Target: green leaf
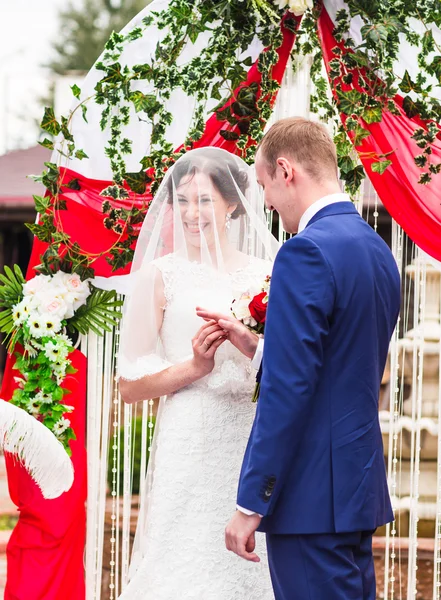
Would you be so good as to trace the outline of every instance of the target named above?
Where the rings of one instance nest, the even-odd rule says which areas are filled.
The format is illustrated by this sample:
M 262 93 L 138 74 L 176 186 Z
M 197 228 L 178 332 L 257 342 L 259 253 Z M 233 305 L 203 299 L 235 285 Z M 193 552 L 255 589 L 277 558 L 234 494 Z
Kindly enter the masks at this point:
M 399 88 L 403 93 L 407 94 L 411 92 L 411 91 L 415 91 L 417 93 L 421 93 L 421 86 L 417 84 L 411 79 L 410 75 L 407 70 L 406 70 L 400 83 L 399 84 Z
M 57 120 L 56 120 L 53 108 L 46 106 L 43 118 L 41 122 L 40 127 L 45 131 L 46 131 L 52 135 L 58 135 L 61 130 L 61 127 Z
M 81 149 L 80 149 L 75 152 L 75 157 L 80 160 L 84 159 L 85 158 L 89 158 L 87 154 Z
M 33 224 L 25 223 L 25 225 L 39 240 L 43 242 L 50 243 L 52 239 L 52 234 L 50 230 L 46 227 L 42 225 L 38 224 Z
M 52 396 L 54 400 L 58 402 L 59 401 L 63 399 L 63 390 L 61 387 L 57 386 L 57 388 L 52 392 Z
M 75 178 L 71 180 L 66 184 L 63 184 L 63 186 L 73 190 L 77 191 L 81 190 L 81 186 L 78 178 Z
M 88 123 L 87 118 L 87 111 L 88 109 L 86 105 L 82 103 L 81 108 L 83 120 L 87 123 Z
M 361 125 L 357 124 L 357 125 L 353 131 L 354 135 L 353 142 L 354 146 L 357 147 L 361 144 L 364 139 L 370 135 L 370 132 L 362 127 Z
M 385 25 L 377 23 L 366 25 L 361 28 L 361 33 L 363 38 L 369 40 L 372 45 L 381 45 L 387 42 L 388 37 L 389 33 L 388 29 Z
M 0 305 L 7 308 L 11 308 L 20 302 L 23 297 L 23 285 L 25 282 L 23 275 L 18 265 L 14 265 L 14 272 L 7 266 L 4 267 L 4 274 L 0 274 L 0 284 Z M 2 315 L 3 320 L 8 318 L 8 313 L 3 310 Z
M 422 185 L 426 185 L 430 183 L 432 180 L 431 174 L 426 172 L 426 173 L 421 174 L 420 179 L 419 177 L 418 183 Z
M 148 177 L 148 176 L 144 170 L 133 173 L 125 173 L 124 178 L 127 184 L 134 193 L 140 194 L 145 194 L 147 184 L 152 182 L 152 178 Z
M 232 131 L 226 130 L 220 130 L 220 134 L 225 140 L 230 141 L 234 141 L 238 139 L 240 137 L 238 133 Z
M 0 313 L 0 331 L 4 333 L 9 334 L 14 330 L 14 324 L 12 316 L 12 308 L 5 308 Z
M 338 158 L 338 166 L 341 172 L 343 173 L 347 173 L 353 169 L 354 169 L 354 163 L 353 159 L 349 156 L 343 156 Z
M 35 195 L 33 195 L 34 202 L 35 204 L 35 208 L 38 213 L 44 213 L 50 206 L 50 198 L 48 197 L 43 197 Z
M 430 164 L 429 167 L 429 171 L 434 174 L 439 174 L 441 170 L 441 163 L 437 163 L 439 164 Z
M 427 54 L 431 52 L 435 49 L 435 45 L 433 35 L 431 30 L 427 30 L 424 35 L 422 45 L 423 51 Z
M 40 145 L 51 150 L 54 150 L 54 145 L 53 141 L 47 138 L 46 138 L 42 141 L 37 143 Z
M 113 84 L 123 82 L 124 78 L 121 71 L 121 64 L 117 62 L 103 69 L 106 71 L 105 79 L 106 83 L 111 83 Z
M 161 107 L 161 103 L 157 101 L 156 95 L 152 94 L 144 94 L 140 91 L 136 91 L 131 93 L 129 99 L 133 103 L 136 112 L 146 112 L 149 117 L 152 118 L 160 111 Z
M 361 93 L 356 90 L 352 90 L 348 91 L 337 90 L 338 100 L 338 107 L 340 112 L 347 115 L 357 114 L 359 111 L 363 96 Z
M 432 62 L 428 67 L 429 72 L 437 77 L 440 83 L 441 83 L 441 55 L 436 55 L 438 56 L 435 56 Z
M 409 118 L 413 118 L 415 116 L 419 113 L 419 110 L 417 105 L 412 99 L 410 96 L 406 96 L 403 101 L 403 108 L 406 114 Z
M 68 321 L 68 329 L 71 331 L 76 331 L 82 334 L 92 331 L 98 335 L 103 335 L 104 331 L 111 331 L 111 328 L 117 325 L 121 317 L 121 313 L 118 309 L 123 305 L 122 301 L 116 300 L 116 292 L 101 290 L 93 287 L 93 291 L 87 300 L 86 305 L 81 306 L 76 312 L 74 317 Z
M 362 181 L 365 177 L 364 169 L 362 165 L 358 165 L 355 169 L 346 173 L 344 179 L 346 183 L 346 187 L 349 193 L 353 194 L 357 191 L 360 186 Z
M 72 92 L 75 98 L 79 99 L 80 98 L 81 90 L 76 84 L 73 84 L 71 87 Z
M 377 106 L 370 106 L 366 107 L 362 115 L 362 117 L 367 124 L 377 123 L 382 121 L 382 109 L 381 104 Z
M 419 155 L 417 155 L 414 159 L 415 164 L 420 168 L 424 168 L 426 166 L 428 158 L 427 155 L 423 154 Z
M 371 168 L 373 172 L 378 173 L 381 175 L 385 172 L 388 167 L 392 164 L 392 160 L 384 160 L 373 163 L 372 162 Z

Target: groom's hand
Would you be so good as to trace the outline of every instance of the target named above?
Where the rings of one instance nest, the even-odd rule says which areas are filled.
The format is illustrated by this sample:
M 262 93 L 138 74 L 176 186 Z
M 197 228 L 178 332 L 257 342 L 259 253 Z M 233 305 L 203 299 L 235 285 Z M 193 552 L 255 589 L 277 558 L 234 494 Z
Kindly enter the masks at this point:
M 197 315 L 207 321 L 216 321 L 222 329 L 227 332 L 228 339 L 240 352 L 249 358 L 252 359 L 255 355 L 259 339 L 257 335 L 251 331 L 237 319 L 232 316 L 210 311 L 197 306 L 196 311 Z
M 227 526 L 225 533 L 225 541 L 227 550 L 232 551 L 240 557 L 252 562 L 260 562 L 260 557 L 254 552 L 255 548 L 255 533 L 261 521 L 261 517 L 255 514 L 249 516 L 239 511 L 237 511 Z

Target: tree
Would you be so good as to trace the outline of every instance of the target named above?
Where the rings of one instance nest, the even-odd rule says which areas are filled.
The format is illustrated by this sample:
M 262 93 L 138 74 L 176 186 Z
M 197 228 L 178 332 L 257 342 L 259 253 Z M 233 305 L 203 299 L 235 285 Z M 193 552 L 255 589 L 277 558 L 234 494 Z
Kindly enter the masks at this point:
M 83 0 L 80 6 L 69 3 L 66 9 L 59 12 L 60 24 L 56 40 L 53 45 L 57 57 L 48 65 L 55 73 L 61 74 L 71 70 L 88 71 L 92 66 L 103 50 L 104 46 L 112 31 L 119 31 L 139 12 L 148 4 L 149 0 Z

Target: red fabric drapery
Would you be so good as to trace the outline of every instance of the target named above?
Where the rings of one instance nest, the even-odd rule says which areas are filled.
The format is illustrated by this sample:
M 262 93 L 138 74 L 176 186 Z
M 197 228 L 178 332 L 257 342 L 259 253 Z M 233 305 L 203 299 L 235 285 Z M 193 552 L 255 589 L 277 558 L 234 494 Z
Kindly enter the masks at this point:
M 366 171 L 383 204 L 389 213 L 419 247 L 437 260 L 441 260 L 441 175 L 434 175 L 431 184 L 425 185 L 417 183 L 422 172 L 413 160 L 422 151 L 411 137 L 417 128 L 425 127 L 426 123 L 417 117 L 409 118 L 402 108 L 402 98 L 397 94 L 395 101 L 400 110 L 399 116 L 385 110 L 381 123 L 362 124 L 370 133 L 357 148 Z M 324 7 L 318 22 L 321 42 L 325 64 L 328 71 L 330 61 L 337 56 L 332 51 L 337 46 L 343 49 L 343 44 L 337 43 L 333 35 L 334 24 Z M 368 155 L 380 155 L 395 151 L 387 158 L 393 162 L 382 175 L 372 171 L 371 165 L 376 159 Z M 441 134 L 435 141 L 432 147 L 431 163 L 441 163 Z M 343 122 L 346 117 L 342 115 Z M 355 82 L 352 87 L 357 87 Z
M 24 469 L 14 464 L 12 460 L 7 461 L 10 494 L 20 513 L 20 518 L 8 545 L 8 570 L 5 600 L 83 600 L 85 596 L 83 561 L 85 533 L 86 465 L 85 437 L 86 417 L 85 409 L 87 360 L 84 355 L 76 349 L 72 356 L 72 363 L 79 371 L 65 383 L 72 391 L 68 403 L 76 408 L 69 417 L 77 437 L 76 441 L 71 443 L 75 474 L 74 484 L 71 490 L 55 500 L 45 500 Z M 67 190 L 63 195 L 68 210 L 58 212 L 60 229 L 69 235 L 72 242 L 78 242 L 83 251 L 96 254 L 107 251 L 117 240 L 117 234 L 104 228 L 101 207 L 103 199 L 98 193 L 111 182 L 91 180 L 66 169 L 62 173 L 63 182 L 67 183 L 71 178 L 78 178 L 81 187 L 79 191 Z M 196 146 L 217 146 L 236 153 L 235 143 L 226 141 L 219 133 L 221 129 L 231 129 L 230 125 L 217 119 L 214 114 L 207 122 L 203 136 Z M 295 35 L 283 26 L 283 44 L 278 50 L 279 59 L 273 70 L 273 77 L 280 83 L 284 74 Z M 7 362 L 1 394 L 2 399 L 10 400 L 15 387 L 12 368 L 13 358 Z M 33 268 L 41 262 L 40 257 L 47 245 L 35 239 L 28 271 L 28 279 L 35 275 Z M 111 268 L 103 256 L 93 264 L 97 275 L 112 276 Z M 260 75 L 255 64 L 250 70 L 245 85 L 260 81 Z M 128 201 L 140 203 L 147 201 L 149 196 L 131 196 Z M 120 275 L 131 270 L 128 266 L 116 273 Z

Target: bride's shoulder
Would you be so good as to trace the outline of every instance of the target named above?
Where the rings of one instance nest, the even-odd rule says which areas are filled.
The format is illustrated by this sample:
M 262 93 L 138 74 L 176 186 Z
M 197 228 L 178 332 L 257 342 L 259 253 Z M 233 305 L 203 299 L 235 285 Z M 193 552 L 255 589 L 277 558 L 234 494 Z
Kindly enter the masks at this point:
M 171 270 L 175 262 L 176 255 L 172 253 L 169 253 L 156 259 L 151 262 L 151 266 L 162 272 L 167 272 Z

